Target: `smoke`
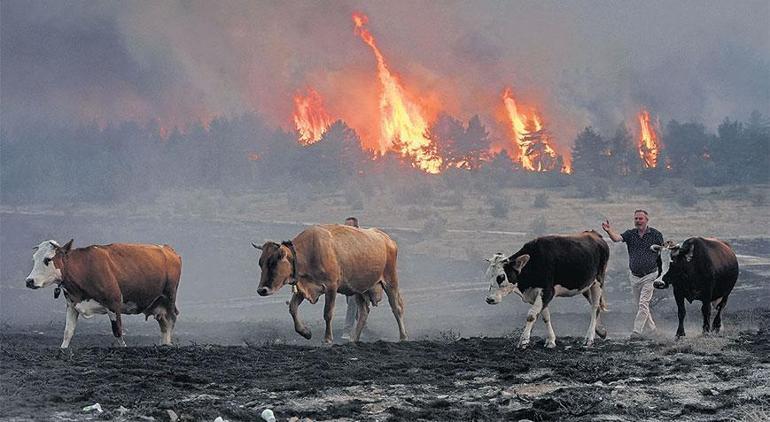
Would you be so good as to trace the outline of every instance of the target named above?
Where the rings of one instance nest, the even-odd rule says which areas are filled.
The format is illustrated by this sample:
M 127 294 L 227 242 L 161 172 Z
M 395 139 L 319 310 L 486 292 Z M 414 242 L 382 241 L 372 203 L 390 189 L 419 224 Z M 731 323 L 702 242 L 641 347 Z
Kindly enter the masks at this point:
M 503 88 L 510 85 L 521 102 L 538 107 L 562 152 L 582 127 L 589 125 L 611 132 L 621 123 L 633 124 L 635 115 L 643 105 L 662 119 L 699 120 L 713 127 L 725 117 L 742 118 L 755 109 L 765 112 L 770 101 L 770 43 L 764 23 L 770 18 L 770 4 L 762 1 L 729 4 L 690 2 L 598 3 L 358 2 L 175 2 L 150 3 L 122 2 L 9 2 L 2 2 L 0 42 L 1 89 L 5 127 L 29 121 L 47 121 L 107 124 L 115 121 L 156 119 L 169 126 L 256 111 L 275 126 L 292 129 L 292 94 L 309 86 L 319 91 L 333 118 L 342 118 L 365 139 L 376 136 L 370 128 L 377 111 L 378 86 L 374 59 L 368 47 L 354 35 L 350 14 L 358 10 L 370 16 L 369 27 L 393 71 L 419 100 L 465 120 L 478 113 L 496 136 L 505 136 L 499 113 Z

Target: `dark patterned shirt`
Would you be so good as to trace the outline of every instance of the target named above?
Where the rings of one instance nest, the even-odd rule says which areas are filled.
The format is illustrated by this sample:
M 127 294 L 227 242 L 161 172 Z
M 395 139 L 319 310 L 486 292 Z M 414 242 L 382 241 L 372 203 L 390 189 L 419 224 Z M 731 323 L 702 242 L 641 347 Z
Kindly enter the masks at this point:
M 662 234 L 657 230 L 649 226 L 644 235 L 640 237 L 637 229 L 631 229 L 627 230 L 620 235 L 627 246 L 629 255 L 629 267 L 632 273 L 637 277 L 641 277 L 657 270 L 657 253 L 649 249 L 653 244 L 662 245 L 664 240 Z

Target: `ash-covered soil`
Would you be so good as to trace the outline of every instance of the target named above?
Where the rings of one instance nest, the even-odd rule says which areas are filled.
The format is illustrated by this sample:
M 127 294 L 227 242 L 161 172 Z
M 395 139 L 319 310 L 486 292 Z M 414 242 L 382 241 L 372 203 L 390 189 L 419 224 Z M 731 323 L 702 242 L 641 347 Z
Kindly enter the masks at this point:
M 77 346 L 71 355 L 61 354 L 55 345 L 60 335 L 58 328 L 49 332 L 27 333 L 5 329 L 0 336 L 0 397 L 2 420 L 169 420 L 168 409 L 184 420 L 213 420 L 218 416 L 233 421 L 255 421 L 267 406 L 283 421 L 293 417 L 317 420 L 583 420 L 766 420 L 770 412 L 770 310 L 757 310 L 733 314 L 724 324 L 745 327 L 748 320 L 756 328 L 730 332 L 721 337 L 704 337 L 692 329 L 685 340 L 674 341 L 669 331 L 656 338 L 630 341 L 624 338 L 600 341 L 592 348 L 582 348 L 582 338 L 560 336 L 556 350 L 544 350 L 542 337 L 536 337 L 528 350 L 515 349 L 517 338 L 455 338 L 448 332 L 427 340 L 398 343 L 381 341 L 327 346 L 282 345 L 273 340 L 236 346 L 190 345 L 179 347 L 146 346 L 123 348 Z M 105 413 L 84 412 L 82 408 L 99 402 Z M 90 343 L 86 334 L 78 344 Z

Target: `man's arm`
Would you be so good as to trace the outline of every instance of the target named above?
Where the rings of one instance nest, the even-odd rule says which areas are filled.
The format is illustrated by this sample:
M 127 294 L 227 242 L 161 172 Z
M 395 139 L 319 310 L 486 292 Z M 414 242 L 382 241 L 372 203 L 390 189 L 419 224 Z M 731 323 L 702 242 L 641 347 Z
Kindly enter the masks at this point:
M 615 242 L 619 242 L 623 241 L 623 239 L 611 226 L 609 220 L 604 220 L 606 221 L 602 222 L 602 227 L 609 236 L 611 240 Z

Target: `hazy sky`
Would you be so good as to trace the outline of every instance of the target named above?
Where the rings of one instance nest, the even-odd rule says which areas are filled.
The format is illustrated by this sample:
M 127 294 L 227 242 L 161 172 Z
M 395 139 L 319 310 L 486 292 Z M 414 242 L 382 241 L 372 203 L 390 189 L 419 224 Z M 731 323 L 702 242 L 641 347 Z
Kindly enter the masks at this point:
M 11 126 L 21 119 L 87 122 L 158 118 L 173 124 L 214 115 L 236 115 L 254 110 L 275 125 L 291 129 L 292 95 L 311 86 L 321 94 L 330 113 L 357 128 L 376 115 L 378 85 L 374 55 L 354 32 L 351 13 L 357 11 L 369 16 L 369 27 L 391 68 L 411 94 L 428 107 L 444 110 L 465 120 L 478 113 L 489 124 L 499 117 L 501 91 L 509 85 L 521 103 L 539 108 L 560 144 L 569 143 L 580 128 L 590 124 L 608 132 L 622 121 L 630 123 L 642 105 L 662 119 L 699 120 L 713 128 L 725 117 L 745 119 L 752 110 L 770 111 L 770 1 L 726 2 L 680 1 L 660 2 L 574 2 L 408 1 L 368 2 L 324 1 L 112 2 L 6 1 L 1 2 L 0 69 L 3 123 Z

